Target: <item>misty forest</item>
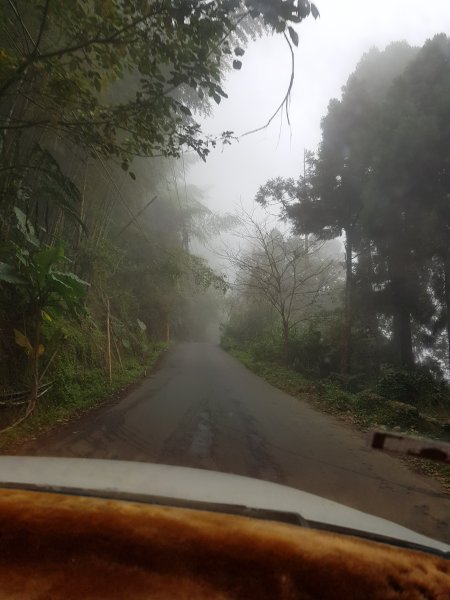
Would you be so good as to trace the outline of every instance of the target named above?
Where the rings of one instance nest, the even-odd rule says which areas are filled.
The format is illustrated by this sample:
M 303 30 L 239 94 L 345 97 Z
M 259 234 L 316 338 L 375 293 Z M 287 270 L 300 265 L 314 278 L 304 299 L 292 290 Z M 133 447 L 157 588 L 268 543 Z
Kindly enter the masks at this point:
M 344 416 L 363 428 L 374 425 L 448 439 L 450 432 L 450 38 L 440 33 L 419 47 L 395 40 L 383 50 L 368 47 L 337 98 L 331 98 L 321 122 L 321 143 L 298 156 L 298 172 L 289 177 L 261 177 L 259 191 L 240 209 L 231 201 L 220 214 L 208 208 L 207 192 L 187 179 L 195 161 L 207 161 L 212 150 L 240 143 L 232 129 L 213 136 L 201 124 L 219 103 L 227 103 L 226 74 L 245 66 L 246 48 L 263 35 L 281 36 L 294 54 L 305 21 L 320 21 L 317 7 L 310 2 L 247 0 L 103 1 L 28 0 L 25 11 L 13 0 L 0 5 L 0 426 L 4 443 L 49 427 L 106 399 L 149 372 L 172 344 L 189 341 L 216 343 L 270 383 L 323 409 Z M 273 106 L 274 116 L 290 115 L 289 88 L 281 90 L 282 104 Z

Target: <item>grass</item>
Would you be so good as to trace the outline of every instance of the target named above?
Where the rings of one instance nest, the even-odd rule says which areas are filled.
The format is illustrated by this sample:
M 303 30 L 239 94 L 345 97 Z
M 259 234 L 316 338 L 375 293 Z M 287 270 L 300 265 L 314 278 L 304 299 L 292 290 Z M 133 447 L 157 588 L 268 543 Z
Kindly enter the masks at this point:
M 450 492 L 450 467 L 433 461 L 409 457 L 409 458 L 404 459 L 407 465 L 414 471 L 423 475 L 433 477 L 439 481 L 448 492 Z
M 311 380 L 294 370 L 275 363 L 255 359 L 249 351 L 228 347 L 228 352 L 251 370 L 275 387 L 312 404 L 324 412 L 339 416 L 363 430 L 371 428 L 392 429 L 414 435 L 421 435 L 432 438 L 450 441 L 450 430 L 442 427 L 433 419 L 429 420 L 414 407 L 398 402 L 388 400 L 368 390 L 357 393 L 351 393 L 328 381 Z M 408 459 L 407 462 L 412 469 L 423 474 L 435 476 L 450 491 L 450 468 L 439 463 L 420 459 Z
M 161 343 L 154 346 L 146 358 L 145 365 L 134 357 L 123 361 L 122 367 L 114 370 L 111 384 L 105 371 L 97 367 L 78 367 L 68 361 L 60 365 L 56 373 L 54 386 L 49 394 L 37 407 L 32 415 L 20 425 L 0 435 L 0 451 L 4 454 L 12 450 L 20 444 L 32 439 L 43 433 L 52 429 L 55 425 L 67 422 L 73 418 L 105 402 L 150 371 L 167 348 L 166 344 Z

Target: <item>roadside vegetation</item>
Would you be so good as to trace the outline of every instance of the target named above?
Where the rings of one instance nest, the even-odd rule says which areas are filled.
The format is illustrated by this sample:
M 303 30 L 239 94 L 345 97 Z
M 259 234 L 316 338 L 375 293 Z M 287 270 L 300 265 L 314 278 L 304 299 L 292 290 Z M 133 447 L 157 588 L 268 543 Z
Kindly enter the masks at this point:
M 450 441 L 450 413 L 448 407 L 448 400 L 439 399 L 419 408 L 407 403 L 389 399 L 393 396 L 389 392 L 386 397 L 369 389 L 364 389 L 359 392 L 351 392 L 345 389 L 332 378 L 326 381 L 308 377 L 281 362 L 258 357 L 258 351 L 250 345 L 239 344 L 223 339 L 222 346 L 249 369 L 275 387 L 299 399 L 308 403 L 322 411 L 336 416 L 364 431 L 374 428 L 399 431 L 412 435 Z M 422 459 L 404 458 L 409 467 L 422 474 L 435 477 L 450 491 L 450 468 L 440 463 Z M 397 374 L 391 370 L 388 375 L 389 385 Z M 402 376 L 402 387 L 412 374 L 408 373 Z M 404 391 L 410 392 L 410 381 Z
M 228 0 L 224 2 L 178 1 L 149 2 L 122 0 L 82 2 L 32 0 L 20 6 L 15 2 L 3 3 L 0 10 L 0 426 L 2 441 L 41 428 L 95 404 L 149 370 L 170 339 L 203 339 L 209 320 L 217 315 L 218 298 L 227 290 L 226 281 L 191 250 L 193 240 L 203 241 L 234 222 L 230 217 L 217 217 L 203 205 L 200 191 L 186 184 L 186 172 L 195 156 L 205 160 L 212 147 L 232 141 L 233 132 L 202 132 L 198 119 L 227 96 L 222 84 L 225 71 L 241 68 L 247 42 L 264 30 L 284 35 L 287 45 L 299 43 L 295 25 L 318 10 L 309 3 Z
M 325 411 L 342 417 L 363 429 L 376 428 L 399 430 L 413 434 L 427 436 L 450 441 L 450 419 L 445 394 L 447 390 L 435 390 L 426 403 L 420 395 L 420 389 L 425 388 L 430 395 L 430 382 L 426 372 L 418 370 L 414 378 L 411 372 L 404 373 L 391 369 L 377 381 L 373 381 L 373 388 L 366 387 L 357 391 L 359 386 L 350 386 L 353 390 L 349 389 L 336 374 L 324 379 L 320 379 L 306 376 L 281 362 L 260 357 L 254 347 L 250 345 L 245 348 L 229 345 L 224 341 L 222 346 L 246 366 L 274 386 L 292 395 L 305 400 Z M 418 405 L 394 399 L 411 394 L 414 379 L 416 383 L 416 392 L 422 401 Z M 391 387 L 396 382 L 394 393 Z M 389 389 L 384 388 L 387 382 Z
M 440 34 L 418 49 L 397 42 L 382 52 L 374 49 L 365 54 L 344 88 L 341 100 L 333 99 L 322 122 L 322 139 L 317 153 L 305 152 L 303 173 L 296 179 L 275 178 L 262 185 L 255 199 L 268 217 L 241 216 L 241 231 L 245 243 L 228 257 L 237 275 L 229 298 L 228 319 L 222 330 L 222 346 L 272 384 L 296 396 L 307 399 L 328 412 L 344 415 L 360 427 L 385 427 L 450 441 L 450 162 L 450 106 L 447 101 L 450 91 L 450 39 Z
M 0 438 L 0 452 L 14 451 L 16 446 L 28 441 L 58 425 L 62 424 L 107 401 L 119 396 L 131 384 L 152 372 L 158 360 L 164 353 L 167 348 L 167 343 L 161 342 L 153 345 L 152 349 L 146 356 L 145 365 L 137 358 L 126 358 L 120 369 L 113 372 L 110 380 L 105 368 L 86 365 L 82 365 L 72 357 L 63 354 L 52 371 L 54 383 L 50 391 L 39 399 L 36 409 L 27 419 L 3 432 Z M 13 421 L 11 413 L 14 409 L 4 405 L 4 418 Z M 73 339 L 69 352 L 73 352 L 77 345 Z M 79 341 L 86 342 L 86 338 L 80 336 Z

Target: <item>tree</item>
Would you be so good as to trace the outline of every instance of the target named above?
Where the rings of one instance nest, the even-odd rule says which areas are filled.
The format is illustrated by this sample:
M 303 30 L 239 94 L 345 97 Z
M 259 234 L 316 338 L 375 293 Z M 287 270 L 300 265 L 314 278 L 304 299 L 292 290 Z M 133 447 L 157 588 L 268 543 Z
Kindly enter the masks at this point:
M 426 43 L 404 74 L 392 85 L 380 115 L 378 132 L 374 140 L 374 170 L 371 177 L 365 225 L 376 246 L 375 258 L 379 265 L 386 265 L 384 292 L 392 307 L 394 322 L 394 338 L 401 361 L 406 364 L 413 363 L 413 323 L 429 331 L 429 342 L 443 329 L 447 330 L 449 366 L 450 365 L 449 286 L 450 276 L 450 232 L 449 161 L 450 133 L 449 124 L 450 112 L 446 98 L 450 92 L 450 78 L 448 72 L 448 63 L 450 56 L 450 40 L 444 35 L 439 35 Z
M 347 374 L 350 370 L 351 358 L 351 334 L 353 318 L 352 292 L 353 288 L 353 257 L 355 242 L 355 234 L 361 206 L 360 191 L 362 183 L 358 178 L 357 170 L 349 159 L 351 151 L 356 155 L 355 148 L 350 146 L 348 139 L 354 125 L 339 102 L 335 101 L 330 104 L 328 115 L 322 122 L 323 139 L 317 159 L 312 153 L 308 153 L 305 172 L 296 182 L 292 180 L 278 180 L 270 181 L 258 191 L 257 200 L 260 204 L 265 205 L 274 200 L 283 199 L 285 216 L 295 222 L 296 233 L 307 236 L 311 234 L 322 240 L 329 240 L 342 235 L 345 237 L 345 266 L 346 278 L 344 308 L 344 323 L 342 339 L 342 371 Z M 348 154 L 343 155 L 341 149 L 347 148 Z
M 89 198 L 83 193 L 67 195 L 67 183 L 74 182 L 82 191 L 93 168 L 111 179 L 111 173 L 121 168 L 137 177 L 130 167 L 134 157 L 179 156 L 189 149 L 204 159 L 217 141 L 229 142 L 232 132 L 226 131 L 217 139 L 203 133 L 194 113 L 204 111 L 212 101 L 218 103 L 227 96 L 222 83 L 224 71 L 232 67 L 240 69 L 248 36 L 264 27 L 284 34 L 289 44 L 299 42 L 294 27 L 310 14 L 319 16 L 315 6 L 304 0 L 265 2 L 261 0 L 210 2 L 203 0 L 145 0 L 81 1 L 67 3 L 63 0 L 31 0 L 23 14 L 16 2 L 5 3 L 0 9 L 0 213 L 1 236 L 7 239 L 13 222 L 13 206 L 19 206 L 30 219 L 33 212 L 59 225 L 66 216 L 76 220 L 84 215 Z M 36 193 L 44 187 L 47 194 Z
M 25 11 L 22 4 L 12 1 L 0 6 L 0 235 L 11 251 L 2 257 L 0 324 L 0 378 L 7 393 L 28 387 L 24 354 L 14 346 L 13 332 L 16 328 L 37 374 L 42 363 L 41 346 L 48 348 L 55 328 L 74 333 L 54 359 L 50 375 L 59 374 L 60 391 L 53 389 L 51 398 L 66 398 L 66 381 L 80 373 L 72 364 L 80 362 L 86 370 L 96 369 L 99 382 L 107 366 L 109 385 L 114 378 L 114 366 L 124 374 L 130 361 L 134 370 L 146 364 L 147 348 L 165 337 L 168 325 L 175 336 L 188 336 L 201 331 L 191 306 L 193 298 L 209 289 L 220 295 L 226 287 L 226 280 L 192 252 L 190 240 L 218 229 L 226 223 L 207 211 L 198 197 L 185 183 L 185 153 L 206 158 L 211 146 L 231 140 L 231 131 L 214 138 L 201 131 L 197 116 L 227 96 L 222 84 L 227 68 L 241 68 L 248 37 L 264 28 L 282 34 L 290 46 L 299 42 L 295 26 L 310 14 L 318 16 L 315 6 L 304 0 L 226 0 L 220 3 L 203 0 L 122 0 L 100 1 L 30 0 Z M 86 312 L 77 322 L 62 291 L 76 291 L 77 283 L 84 288 L 79 308 L 86 303 Z M 50 315 L 52 309 L 41 311 L 48 300 L 63 307 L 60 315 L 50 323 L 38 321 L 38 315 Z M 16 214 L 21 214 L 25 230 L 33 232 L 35 245 L 28 248 L 16 226 Z M 45 273 L 39 265 L 51 251 L 56 252 Z M 89 289 L 78 280 L 89 281 Z
M 375 49 L 365 55 L 343 89 L 342 100 L 332 100 L 329 105 L 328 112 L 322 123 L 322 139 L 317 156 L 306 154 L 304 174 L 297 180 L 276 180 L 269 182 L 259 190 L 257 200 L 263 205 L 274 201 L 282 204 L 284 216 L 293 221 L 297 232 L 303 234 L 313 234 L 321 240 L 344 236 L 346 278 L 341 356 L 341 370 L 348 374 L 351 368 L 352 348 L 352 331 L 355 318 L 355 293 L 359 294 L 365 303 L 372 294 L 372 277 L 366 277 L 367 270 L 372 268 L 370 244 L 361 224 L 361 217 L 365 210 L 366 192 L 374 167 L 373 139 L 376 138 L 382 103 L 394 78 L 402 72 L 416 54 L 416 50 L 405 44 L 392 44 L 382 53 Z M 378 325 L 371 319 L 367 326 L 375 331 Z M 357 272 L 359 290 L 355 291 L 355 272 Z
M 16 208 L 18 227 L 25 239 L 22 245 L 12 244 L 9 262 L 0 262 L 0 283 L 5 284 L 12 289 L 12 296 L 15 309 L 22 313 L 24 325 L 28 325 L 30 332 L 14 329 L 16 344 L 22 348 L 29 359 L 32 373 L 32 383 L 25 414 L 14 425 L 25 419 L 33 412 L 37 401 L 39 384 L 41 380 L 40 360 L 45 351 L 42 341 L 42 325 L 45 320 L 51 321 L 55 316 L 70 314 L 75 317 L 83 310 L 87 283 L 79 278 L 74 273 L 60 270 L 57 266 L 64 261 L 64 250 L 62 246 L 43 248 L 39 243 L 31 226 L 22 212 Z
M 267 221 L 259 222 L 250 214 L 244 213 L 241 219 L 241 230 L 238 235 L 244 244 L 243 248 L 227 250 L 226 257 L 230 264 L 236 271 L 236 289 L 260 298 L 274 309 L 280 321 L 284 345 L 286 352 L 292 331 L 301 323 L 311 318 L 312 311 L 317 305 L 319 296 L 327 291 L 327 287 L 333 265 L 331 261 L 320 256 L 321 243 L 294 237 L 289 237 L 272 227 Z
M 0 13 L 2 36 L 0 82 L 0 125 L 3 159 L 12 149 L 11 135 L 30 128 L 55 132 L 105 157 L 118 156 L 126 169 L 131 156 L 160 154 L 178 156 L 183 145 L 190 147 L 204 158 L 215 141 L 204 139 L 187 103 L 179 100 L 177 90 L 191 89 L 200 101 L 207 97 L 218 103 L 227 95 L 222 86 L 222 71 L 227 64 L 240 69 L 243 50 L 240 46 L 232 47 L 236 32 L 242 35 L 249 20 L 258 19 L 266 26 L 281 33 L 286 30 L 295 44 L 299 38 L 292 27 L 311 14 L 319 16 L 315 6 L 304 0 L 277 1 L 269 3 L 260 0 L 209 2 L 202 0 L 160 0 L 156 2 L 136 0 L 113 0 L 109 2 L 67 2 L 63 0 L 33 0 L 27 7 L 27 13 L 22 15 L 16 3 L 5 4 Z

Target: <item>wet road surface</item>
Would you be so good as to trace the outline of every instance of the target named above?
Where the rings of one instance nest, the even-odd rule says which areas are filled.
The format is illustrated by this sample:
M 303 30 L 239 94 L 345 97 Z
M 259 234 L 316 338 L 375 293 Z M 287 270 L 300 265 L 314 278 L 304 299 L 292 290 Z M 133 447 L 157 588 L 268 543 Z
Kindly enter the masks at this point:
M 398 459 L 367 449 L 363 434 L 329 415 L 324 414 L 307 404 L 272 387 L 218 347 L 208 343 L 184 343 L 173 346 L 154 373 L 143 381 L 118 403 L 103 408 L 72 422 L 27 448 L 27 453 L 52 456 L 88 457 L 145 461 L 217 470 L 274 481 L 320 495 L 375 515 L 389 519 L 422 533 L 450 543 L 450 497 L 437 481 L 411 472 Z

